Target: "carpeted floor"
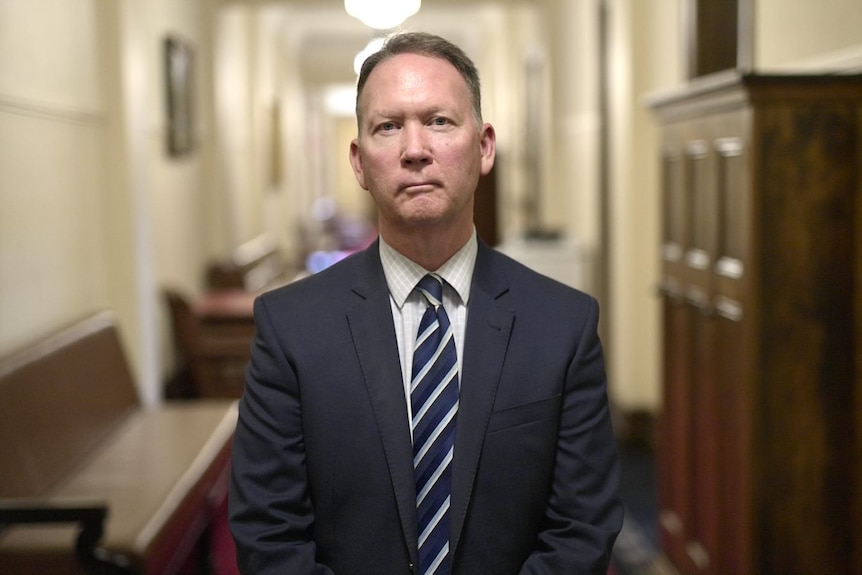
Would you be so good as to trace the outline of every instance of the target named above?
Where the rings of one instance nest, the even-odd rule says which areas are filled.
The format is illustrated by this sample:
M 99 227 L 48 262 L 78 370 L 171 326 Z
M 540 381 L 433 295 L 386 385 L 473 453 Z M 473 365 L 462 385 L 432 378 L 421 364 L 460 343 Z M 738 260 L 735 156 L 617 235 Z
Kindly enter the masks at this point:
M 612 562 L 614 575 L 674 575 L 675 571 L 660 552 L 657 516 L 658 511 L 656 482 L 653 451 L 651 447 L 638 443 L 620 445 L 621 471 L 620 491 L 626 510 L 623 527 L 614 547 Z

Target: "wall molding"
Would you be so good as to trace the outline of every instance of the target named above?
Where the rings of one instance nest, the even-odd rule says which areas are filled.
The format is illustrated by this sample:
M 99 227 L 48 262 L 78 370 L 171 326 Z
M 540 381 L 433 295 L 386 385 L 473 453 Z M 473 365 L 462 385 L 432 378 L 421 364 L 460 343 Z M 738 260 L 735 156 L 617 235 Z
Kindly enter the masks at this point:
M 826 53 L 783 66 L 775 67 L 774 72 L 791 73 L 795 72 L 806 73 L 839 74 L 853 74 L 862 73 L 862 44 Z M 774 71 L 770 69 L 765 71 Z
M 100 111 L 54 102 L 14 96 L 0 93 L 0 113 L 20 115 L 51 121 L 90 126 L 105 124 L 105 115 Z

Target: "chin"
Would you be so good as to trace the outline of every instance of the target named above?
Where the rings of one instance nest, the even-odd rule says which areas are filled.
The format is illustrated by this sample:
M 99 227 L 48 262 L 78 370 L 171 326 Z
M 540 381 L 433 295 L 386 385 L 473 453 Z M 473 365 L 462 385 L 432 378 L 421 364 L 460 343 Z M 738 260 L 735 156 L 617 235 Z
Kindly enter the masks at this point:
M 445 223 L 445 220 L 439 217 L 423 216 L 415 216 L 413 217 L 409 217 L 402 220 L 402 225 L 411 228 L 419 229 L 420 228 L 431 228 L 439 226 Z
M 452 216 L 438 202 L 415 202 L 399 211 L 398 218 L 405 223 L 418 225 L 438 223 Z

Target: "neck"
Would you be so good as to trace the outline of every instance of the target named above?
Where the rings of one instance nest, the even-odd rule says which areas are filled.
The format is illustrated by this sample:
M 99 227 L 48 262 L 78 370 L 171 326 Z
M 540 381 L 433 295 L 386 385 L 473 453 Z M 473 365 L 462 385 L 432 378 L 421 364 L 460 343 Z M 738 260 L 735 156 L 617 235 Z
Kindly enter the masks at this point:
M 412 230 L 408 233 L 393 233 L 389 230 L 380 229 L 381 235 L 390 246 L 401 254 L 429 271 L 436 271 L 468 242 L 473 231 L 472 221 L 470 226 L 460 229 L 456 233 L 450 230 L 444 232 L 434 229 L 425 229 L 421 228 Z

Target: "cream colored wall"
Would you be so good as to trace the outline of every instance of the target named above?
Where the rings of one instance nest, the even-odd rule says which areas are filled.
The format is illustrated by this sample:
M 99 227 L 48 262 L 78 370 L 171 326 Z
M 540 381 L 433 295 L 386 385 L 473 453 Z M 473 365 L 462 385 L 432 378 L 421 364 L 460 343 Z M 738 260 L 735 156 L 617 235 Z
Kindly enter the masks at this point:
M 4 0 L 0 5 L 0 353 L 12 350 L 56 327 L 109 304 L 108 249 L 104 228 L 109 215 L 104 210 L 105 188 L 102 181 L 100 159 L 104 148 L 107 119 L 100 89 L 101 81 L 98 6 L 94 0 Z
M 811 68 L 811 67 L 828 69 L 853 65 L 856 70 L 862 69 L 862 3 L 858 0 L 757 0 L 754 4 L 754 49 L 755 67 L 762 70 Z
M 253 11 L 243 6 L 236 5 L 220 9 L 216 19 L 216 28 L 214 45 L 215 75 L 214 91 L 216 123 L 218 127 L 216 167 L 219 185 L 213 191 L 221 200 L 225 207 L 223 224 L 226 230 L 226 235 L 235 245 L 252 237 L 251 230 L 257 227 L 259 215 L 255 210 L 259 203 L 259 194 L 254 193 L 254 131 L 255 125 L 252 105 L 253 99 L 254 59 L 254 24 Z
M 357 130 L 355 117 L 333 117 L 333 124 L 334 136 L 331 141 L 331 149 L 328 153 L 336 160 L 334 164 L 332 188 L 334 198 L 344 213 L 352 217 L 364 218 L 374 223 L 375 211 L 369 194 L 359 186 L 348 160 L 349 143 L 357 136 Z
M 610 173 L 611 213 L 609 222 L 611 239 L 609 250 L 610 280 L 608 357 L 612 396 L 623 410 L 656 409 L 660 402 L 660 340 L 659 303 L 655 290 L 658 279 L 659 210 L 658 139 L 657 127 L 643 101 L 643 94 L 680 85 L 684 76 L 682 52 L 680 2 L 645 3 L 631 0 L 619 0 L 608 3 L 611 40 L 609 77 L 610 85 L 611 142 Z
M 149 159 L 149 189 L 151 224 L 158 284 L 171 285 L 193 293 L 201 288 L 200 263 L 206 256 L 206 206 L 211 200 L 212 191 L 207 186 L 205 157 L 211 142 L 209 137 L 207 105 L 210 98 L 209 84 L 204 76 L 210 56 L 205 42 L 207 17 L 205 3 L 200 1 L 149 0 L 148 4 L 150 12 L 148 36 L 151 49 L 147 63 L 149 70 L 148 76 L 149 108 L 146 112 L 149 126 L 146 153 Z M 194 148 L 190 154 L 171 158 L 166 152 L 167 124 L 165 120 L 167 113 L 162 56 L 162 41 L 169 32 L 190 43 L 194 51 Z
M 302 41 L 310 34 L 327 25 L 326 16 L 297 14 L 288 7 L 272 7 L 269 19 L 279 21 L 279 28 L 273 32 L 271 45 L 273 68 L 279 70 L 275 86 L 280 108 L 280 148 L 281 178 L 274 193 L 268 195 L 269 207 L 265 210 L 268 230 L 279 235 L 282 239 L 286 255 L 299 266 L 304 252 L 306 234 L 315 201 L 330 192 L 325 182 L 326 174 L 322 163 L 331 153 L 331 139 L 324 137 L 331 129 L 330 122 L 323 116 L 321 87 L 303 76 L 303 67 L 300 57 Z M 340 166 L 347 163 L 347 148 L 334 159 Z M 328 24 L 337 28 L 344 25 L 331 19 Z
M 557 229 L 580 242 L 586 257 L 590 282 L 585 288 L 597 295 L 602 288 L 598 283 L 598 266 L 602 257 L 600 204 L 598 192 L 599 178 L 600 129 L 598 77 L 599 54 L 598 33 L 598 0 L 571 2 L 567 0 L 546 0 L 546 24 L 550 40 L 551 108 L 549 129 L 551 134 L 546 160 L 551 164 L 546 173 L 548 186 L 543 199 L 543 217 L 548 227 Z
M 1 0 L 0 5 L 0 190 L 0 353 L 6 353 L 96 309 L 114 308 L 146 403 L 159 400 L 161 382 L 170 365 L 168 328 L 159 289 L 167 283 L 192 291 L 199 288 L 206 246 L 205 173 L 208 84 L 206 78 L 208 11 L 207 2 L 136 2 L 129 0 Z M 193 155 L 176 160 L 166 156 L 162 40 L 167 32 L 178 33 L 196 45 L 196 105 L 199 146 Z
M 178 3 L 167 0 L 155 0 L 145 3 L 127 0 L 119 3 L 120 49 L 126 56 L 120 67 L 121 73 L 134 75 L 123 82 L 119 95 L 123 112 L 121 119 L 128 144 L 123 151 L 129 168 L 125 178 L 117 183 L 131 196 L 134 228 L 133 253 L 124 256 L 134 258 L 139 279 L 135 287 L 140 336 L 143 343 L 140 347 L 142 369 L 149 372 L 144 381 L 144 391 L 150 402 L 159 401 L 162 384 L 175 369 L 176 361 L 170 319 L 162 290 L 168 288 L 177 289 L 191 297 L 201 291 L 205 261 L 213 254 L 210 214 L 212 203 L 220 201 L 214 192 L 210 169 L 212 158 L 212 127 L 211 50 L 212 8 L 207 0 L 192 0 Z M 194 54 L 192 83 L 193 149 L 189 154 L 174 157 L 168 154 L 166 141 L 168 129 L 164 59 L 164 40 L 170 34 L 190 43 Z
M 316 194 L 308 149 L 315 136 L 303 122 L 314 108 L 303 88 L 295 42 L 303 30 L 282 11 L 263 4 L 224 4 L 216 0 L 0 0 L 0 356 L 88 312 L 107 306 L 117 310 L 146 401 L 157 402 L 162 378 L 172 369 L 172 349 L 160 288 L 168 282 L 193 292 L 201 289 L 207 259 L 262 231 L 272 231 L 289 244 Z M 658 319 L 652 289 L 656 275 L 658 156 L 656 126 L 643 104 L 642 95 L 674 85 L 681 77 L 679 21 L 684 0 L 656 3 L 607 0 L 613 14 L 614 70 L 611 244 L 611 297 L 603 306 L 612 320 L 607 338 L 613 397 L 627 408 L 656 408 L 659 401 Z M 595 100 L 584 78 L 596 72 L 590 51 L 596 33 L 586 21 L 599 1 L 576 3 L 547 0 L 521 12 L 488 11 L 476 54 L 487 80 L 488 116 L 498 124 L 509 154 L 502 218 L 509 233 L 518 233 L 518 198 L 529 182 L 523 166 L 522 79 L 525 49 L 541 38 L 551 37 L 547 66 L 549 75 L 547 152 L 543 157 L 543 202 L 546 220 L 586 239 L 596 252 L 605 247 L 598 245 Z M 859 5 L 856 0 L 793 1 L 761 0 L 757 4 L 756 61 L 763 68 L 825 65 L 830 62 L 859 67 L 860 35 Z M 178 32 L 196 45 L 197 149 L 180 160 L 166 157 L 161 41 L 167 32 Z M 272 106 L 277 100 L 281 108 L 282 178 L 275 183 L 268 177 Z M 543 19 L 532 10 L 550 7 L 551 32 L 543 34 Z M 447 31 L 452 19 L 433 23 Z M 508 35 L 494 37 L 495 27 Z
M 140 111 L 148 109 L 147 42 L 146 30 L 140 26 L 142 5 L 132 2 L 109 2 L 102 0 L 98 3 L 102 44 L 102 87 L 107 119 L 105 141 L 100 160 L 106 193 L 102 203 L 106 216 L 104 232 L 108 254 L 108 275 L 111 291 L 108 307 L 116 311 L 127 349 L 127 355 L 137 376 L 142 399 L 148 404 L 156 404 L 159 398 L 159 341 L 157 336 L 158 306 L 157 297 L 151 286 L 155 285 L 149 206 L 149 168 L 147 150 L 148 117 Z

